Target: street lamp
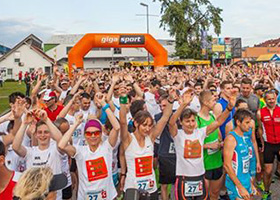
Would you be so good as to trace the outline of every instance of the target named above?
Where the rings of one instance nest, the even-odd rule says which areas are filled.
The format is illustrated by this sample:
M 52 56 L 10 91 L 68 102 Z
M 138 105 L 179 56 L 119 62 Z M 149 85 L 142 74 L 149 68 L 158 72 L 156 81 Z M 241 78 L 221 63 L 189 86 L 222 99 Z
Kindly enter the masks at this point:
M 147 25 L 147 32 L 149 35 L 149 6 L 146 4 L 141 2 L 140 5 L 146 7 L 146 11 Z M 148 66 L 150 61 L 149 57 L 149 53 L 148 51 L 147 58 L 148 64 Z

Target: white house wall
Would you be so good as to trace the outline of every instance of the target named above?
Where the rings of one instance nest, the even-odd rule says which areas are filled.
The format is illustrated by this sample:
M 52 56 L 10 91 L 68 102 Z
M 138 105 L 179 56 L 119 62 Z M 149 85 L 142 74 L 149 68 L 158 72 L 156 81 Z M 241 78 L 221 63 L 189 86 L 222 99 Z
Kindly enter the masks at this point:
M 27 71 L 29 73 L 31 68 L 35 69 L 35 70 L 41 67 L 43 68 L 43 70 L 47 67 L 51 67 L 52 65 L 50 62 L 43 58 L 43 57 L 33 50 L 27 45 L 24 44 L 16 50 L 16 52 L 20 52 L 20 62 L 25 64 L 23 65 L 25 66 L 19 66 L 17 62 L 14 61 L 15 57 L 14 56 L 15 52 L 14 52 L 6 58 L 4 60 L 0 61 L 0 68 L 6 68 L 6 74 L 8 70 L 9 69 L 13 69 L 13 71 L 12 75 L 6 75 L 5 79 L 9 78 L 18 79 L 18 73 L 22 70 L 23 74 Z

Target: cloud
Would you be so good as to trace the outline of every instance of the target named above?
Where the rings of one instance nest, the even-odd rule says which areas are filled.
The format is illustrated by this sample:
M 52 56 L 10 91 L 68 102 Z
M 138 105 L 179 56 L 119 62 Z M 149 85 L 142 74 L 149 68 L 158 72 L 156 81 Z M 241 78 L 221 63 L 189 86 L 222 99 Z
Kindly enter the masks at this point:
M 8 18 L 4 19 L 0 19 L 0 43 L 6 46 L 11 47 L 15 46 L 16 44 L 26 37 L 31 34 L 33 34 L 40 38 L 43 41 L 49 38 L 56 31 L 52 28 L 47 26 L 39 25 L 34 23 L 34 19 L 28 18 L 24 19 L 12 18 Z

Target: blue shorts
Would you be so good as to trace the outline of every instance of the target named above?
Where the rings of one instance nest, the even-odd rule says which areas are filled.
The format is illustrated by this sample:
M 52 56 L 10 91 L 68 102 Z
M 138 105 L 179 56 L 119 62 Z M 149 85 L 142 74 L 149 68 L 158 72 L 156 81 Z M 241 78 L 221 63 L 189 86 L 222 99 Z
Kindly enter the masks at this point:
M 113 173 L 113 178 L 114 186 L 117 187 L 119 183 L 119 173 L 118 172 L 114 174 Z
M 240 195 L 236 186 L 232 183 L 226 183 L 227 192 L 230 199 L 231 200 L 235 200 L 237 198 L 243 199 Z M 248 194 L 252 194 L 251 184 L 250 183 L 249 187 L 245 187 L 245 189 L 250 193 Z

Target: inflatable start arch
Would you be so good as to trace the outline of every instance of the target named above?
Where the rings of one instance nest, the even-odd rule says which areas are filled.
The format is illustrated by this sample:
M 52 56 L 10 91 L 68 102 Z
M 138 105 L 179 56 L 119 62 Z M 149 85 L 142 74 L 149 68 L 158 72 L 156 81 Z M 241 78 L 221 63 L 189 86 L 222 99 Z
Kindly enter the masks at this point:
M 154 60 L 154 66 L 156 67 L 163 66 L 168 64 L 168 54 L 165 48 L 154 38 L 149 34 L 98 34 L 90 33 L 92 34 L 87 34 L 82 38 L 77 43 L 69 52 L 68 57 L 69 73 L 71 74 L 73 68 L 73 64 L 78 68 L 83 68 L 83 59 L 86 54 L 93 48 L 111 47 L 118 48 L 144 48 L 153 56 Z

